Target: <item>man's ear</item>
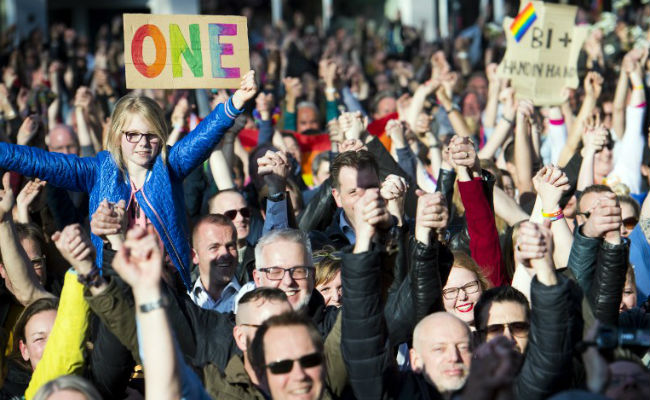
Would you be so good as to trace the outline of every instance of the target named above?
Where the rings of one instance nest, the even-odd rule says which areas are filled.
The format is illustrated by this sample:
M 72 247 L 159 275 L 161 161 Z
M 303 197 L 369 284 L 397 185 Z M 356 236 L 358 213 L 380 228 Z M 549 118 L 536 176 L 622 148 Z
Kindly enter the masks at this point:
M 245 332 L 240 326 L 236 325 L 233 329 L 233 337 L 238 347 L 242 352 L 246 352 L 247 350 L 247 342 Z
M 422 360 L 418 354 L 417 354 L 416 350 L 412 348 L 412 349 L 409 350 L 409 354 L 411 369 L 416 373 L 421 373 L 423 369 L 423 364 Z
M 191 250 L 192 262 L 196 265 L 200 264 L 199 263 L 199 260 L 198 255 L 195 249 L 193 247 Z
M 30 359 L 29 351 L 27 347 L 23 341 L 21 339 L 19 342 L 19 348 L 21 355 L 24 360 L 24 361 L 28 362 Z
M 336 203 L 337 207 L 342 208 L 342 204 L 341 197 L 339 190 L 335 188 L 332 188 L 332 195 Z
M 261 272 L 256 268 L 254 269 L 253 270 L 253 278 L 256 287 L 263 287 L 262 278 Z

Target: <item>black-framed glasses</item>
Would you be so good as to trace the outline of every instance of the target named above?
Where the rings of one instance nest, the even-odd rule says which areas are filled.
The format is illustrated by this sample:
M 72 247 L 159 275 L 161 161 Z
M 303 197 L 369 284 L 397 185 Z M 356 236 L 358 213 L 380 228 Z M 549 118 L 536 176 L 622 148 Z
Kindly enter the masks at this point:
M 297 266 L 289 268 L 276 267 L 260 268 L 259 271 L 264 272 L 268 280 L 282 280 L 287 272 L 288 272 L 291 278 L 295 280 L 299 280 L 308 278 L 313 267 L 307 266 Z
M 504 331 L 506 326 L 507 326 L 512 335 L 518 337 L 525 337 L 528 335 L 530 328 L 530 323 L 523 321 L 516 322 L 507 323 L 499 324 L 492 324 L 487 326 L 484 330 L 488 335 L 502 335 Z
M 143 136 L 146 138 L 147 142 L 154 144 L 160 142 L 160 137 L 155 134 L 151 133 L 142 133 L 134 131 L 123 131 L 124 136 L 129 143 L 139 143 Z
M 285 374 L 291 372 L 295 361 L 298 361 L 300 365 L 303 369 L 315 367 L 321 365 L 323 362 L 323 355 L 317 352 L 315 353 L 308 354 L 296 359 L 287 359 L 273 362 L 266 365 L 266 368 L 268 368 L 272 374 L 278 375 L 279 374 Z
M 35 267 L 41 267 L 45 264 L 46 258 L 45 254 L 44 256 L 36 257 L 30 260 L 31 264 Z
M 247 206 L 239 209 L 233 209 L 223 212 L 223 215 L 230 219 L 234 221 L 236 218 L 238 213 L 242 215 L 243 218 L 250 218 L 251 214 L 250 210 Z
M 460 289 L 466 294 L 472 294 L 478 292 L 479 286 L 479 280 L 469 282 L 461 287 L 456 287 L 444 289 L 442 293 L 444 298 L 448 300 L 455 300 L 458 296 Z
M 579 213 L 576 214 L 582 216 L 586 219 L 589 219 L 591 215 L 591 212 L 581 212 Z

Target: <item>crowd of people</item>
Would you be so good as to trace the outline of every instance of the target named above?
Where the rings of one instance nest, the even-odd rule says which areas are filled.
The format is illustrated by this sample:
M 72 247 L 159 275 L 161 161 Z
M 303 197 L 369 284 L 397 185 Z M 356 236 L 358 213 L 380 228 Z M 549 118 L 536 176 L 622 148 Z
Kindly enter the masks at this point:
M 59 22 L 18 42 L 11 29 L 0 33 L 0 168 L 3 173 L 0 194 L 0 399 L 537 399 L 650 399 L 650 198 L 650 159 L 646 95 L 650 82 L 650 5 L 618 2 L 614 14 L 580 8 L 576 22 L 591 26 L 578 63 L 580 87 L 563 90 L 564 104 L 543 108 L 524 98 L 497 71 L 506 38 L 487 10 L 475 21 L 457 21 L 461 30 L 454 38 L 428 43 L 420 30 L 395 21 L 334 20 L 330 30 L 296 12 L 291 22 L 272 25 L 247 7 L 251 66 L 237 90 L 125 90 L 121 17 L 95 31 L 94 42 Z

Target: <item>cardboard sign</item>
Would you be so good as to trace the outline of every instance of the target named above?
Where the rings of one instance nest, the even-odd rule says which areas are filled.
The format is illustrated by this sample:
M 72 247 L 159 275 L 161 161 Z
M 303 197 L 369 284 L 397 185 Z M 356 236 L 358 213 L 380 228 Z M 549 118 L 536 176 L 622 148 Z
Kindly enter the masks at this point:
M 123 14 L 125 52 L 125 68 L 127 88 L 238 88 L 242 77 L 250 68 L 247 22 L 245 17 L 236 16 L 175 15 Z
M 510 79 L 518 97 L 531 99 L 535 105 L 545 106 L 561 104 L 564 100 L 562 94 L 564 88 L 577 88 L 579 84 L 577 69 L 578 56 L 588 32 L 586 27 L 576 27 L 574 23 L 577 7 L 544 3 L 540 1 L 522 2 L 520 12 L 515 19 L 506 18 L 503 25 L 507 40 L 507 50 L 498 70 L 499 75 Z

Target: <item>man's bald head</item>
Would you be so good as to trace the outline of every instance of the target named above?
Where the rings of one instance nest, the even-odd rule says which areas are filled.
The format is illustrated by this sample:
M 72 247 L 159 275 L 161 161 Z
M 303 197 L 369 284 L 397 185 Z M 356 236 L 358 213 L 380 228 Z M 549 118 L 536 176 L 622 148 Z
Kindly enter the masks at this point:
M 57 124 L 49 131 L 48 138 L 48 150 L 52 152 L 67 154 L 72 154 L 79 155 L 79 145 L 77 137 L 71 127 L 61 124 Z
M 413 347 L 410 352 L 411 365 L 414 372 L 423 374 L 425 379 L 441 393 L 453 392 L 462 388 L 468 376 L 471 359 L 471 333 L 467 324 L 458 318 L 446 312 L 439 312 L 427 316 L 417 324 L 413 334 Z

